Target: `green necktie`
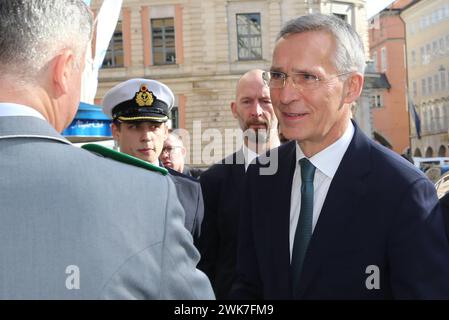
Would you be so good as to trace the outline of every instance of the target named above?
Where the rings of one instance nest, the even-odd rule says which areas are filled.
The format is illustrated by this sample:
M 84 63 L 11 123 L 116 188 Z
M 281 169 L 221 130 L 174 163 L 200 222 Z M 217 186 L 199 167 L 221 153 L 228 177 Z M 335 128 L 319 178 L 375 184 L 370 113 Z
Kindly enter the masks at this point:
M 303 265 L 303 263 L 312 234 L 313 212 L 313 206 L 314 188 L 313 183 L 315 168 L 311 162 L 308 159 L 304 158 L 299 161 L 301 168 L 301 177 L 302 181 L 301 186 L 301 204 L 300 213 L 295 234 L 293 248 L 291 264 L 291 270 L 293 282 L 293 290 L 294 296 L 299 287 L 299 280 Z

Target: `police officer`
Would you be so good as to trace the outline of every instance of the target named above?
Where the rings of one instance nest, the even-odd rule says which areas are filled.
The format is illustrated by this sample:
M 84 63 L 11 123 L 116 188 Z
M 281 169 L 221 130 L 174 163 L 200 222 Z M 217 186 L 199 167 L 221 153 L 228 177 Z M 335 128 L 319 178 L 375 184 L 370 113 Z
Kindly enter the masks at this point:
M 144 79 L 131 79 L 115 86 L 106 93 L 103 99 L 103 112 L 112 119 L 112 133 L 115 141 L 120 151 L 156 165 L 161 166 L 159 158 L 168 135 L 167 121 L 169 117 L 170 111 L 174 104 L 174 96 L 169 87 L 159 81 Z M 191 233 L 195 240 L 198 239 L 204 212 L 202 194 L 200 185 L 196 180 L 167 167 L 169 174 L 175 184 L 179 199 L 186 213 L 185 226 Z

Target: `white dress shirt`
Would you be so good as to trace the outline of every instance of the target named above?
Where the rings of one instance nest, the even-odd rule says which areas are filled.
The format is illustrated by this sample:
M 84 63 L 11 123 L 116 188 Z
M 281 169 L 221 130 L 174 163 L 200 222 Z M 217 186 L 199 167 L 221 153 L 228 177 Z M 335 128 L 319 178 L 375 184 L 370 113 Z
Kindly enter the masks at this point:
M 331 183 L 334 176 L 347 149 L 351 141 L 354 134 L 354 127 L 351 121 L 344 134 L 334 143 L 308 159 L 316 167 L 314 179 L 313 220 L 312 233 L 317 222 Z M 290 244 L 290 260 L 292 253 L 293 245 L 297 223 L 299 218 L 301 206 L 301 169 L 299 164 L 299 160 L 306 157 L 296 142 L 296 165 L 292 183 L 290 217 L 290 232 L 289 236 Z
M 23 105 L 12 103 L 0 103 L 0 116 L 31 116 L 39 118 L 43 120 L 45 120 L 45 119 L 41 113 L 40 113 L 36 110 L 30 107 Z

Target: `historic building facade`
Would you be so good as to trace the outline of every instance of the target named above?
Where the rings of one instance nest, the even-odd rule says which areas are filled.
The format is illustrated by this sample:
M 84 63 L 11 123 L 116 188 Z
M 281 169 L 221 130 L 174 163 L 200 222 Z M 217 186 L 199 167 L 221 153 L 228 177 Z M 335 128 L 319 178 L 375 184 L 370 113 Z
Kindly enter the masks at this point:
M 372 112 L 373 124 L 373 131 L 384 139 L 386 144 L 398 153 L 403 154 L 407 152 L 410 144 L 409 135 L 410 135 L 408 109 L 407 104 L 407 66 L 405 53 L 405 26 L 400 16 L 401 9 L 412 2 L 412 0 L 396 0 L 369 20 L 369 46 L 370 54 L 373 64 L 373 70 L 384 75 L 388 81 L 389 85 L 388 90 L 373 90 L 370 100 L 370 107 Z
M 337 15 L 352 24 L 363 37 L 367 48 L 368 42 L 365 0 L 340 1 L 296 0 L 142 0 L 124 0 L 118 24 L 99 76 L 99 84 L 95 101 L 98 105 L 106 90 L 119 82 L 136 77 L 156 79 L 165 83 L 172 89 L 176 97 L 176 106 L 173 111 L 172 127 L 186 129 L 190 139 L 186 141 L 189 148 L 189 162 L 198 165 L 205 166 L 220 159 L 238 147 L 228 130 L 237 128 L 237 124 L 230 111 L 230 104 L 235 94 L 236 81 L 246 71 L 253 68 L 268 69 L 276 36 L 284 22 L 297 16 L 315 12 Z M 102 0 L 92 0 L 92 7 L 95 12 L 101 4 Z
M 414 2 L 404 9 L 401 16 L 405 22 L 406 28 L 407 55 L 408 65 L 408 83 L 410 102 L 414 105 L 418 117 L 411 116 L 412 135 L 411 139 L 413 155 L 429 157 L 448 156 L 448 150 L 449 96 L 449 2 L 445 0 L 422 0 Z

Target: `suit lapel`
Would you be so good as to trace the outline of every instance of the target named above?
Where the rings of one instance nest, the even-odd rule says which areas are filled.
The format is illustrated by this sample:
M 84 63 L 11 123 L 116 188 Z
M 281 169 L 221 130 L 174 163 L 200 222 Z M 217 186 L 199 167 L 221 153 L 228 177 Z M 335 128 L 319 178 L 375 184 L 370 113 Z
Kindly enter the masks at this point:
M 369 172 L 371 167 L 369 154 L 370 152 L 370 144 L 367 137 L 362 133 L 358 127 L 354 123 L 355 131 L 354 136 L 348 148 L 332 181 L 311 239 L 301 275 L 300 286 L 298 294 L 298 298 L 302 298 L 315 276 L 328 253 L 341 238 L 341 231 L 345 225 L 351 221 L 351 216 L 357 213 L 353 208 L 358 208 L 360 203 L 364 198 L 368 191 L 363 179 Z
M 232 155 L 234 164 L 225 166 L 227 169 L 227 174 L 229 175 L 226 179 L 224 187 L 228 190 L 223 195 L 227 197 L 221 200 L 232 209 L 230 210 L 235 213 L 232 218 L 238 221 L 239 217 L 241 202 L 242 195 L 244 190 L 245 172 L 245 165 L 242 163 L 237 161 L 238 159 L 238 152 Z
M 270 208 L 262 207 L 260 211 L 269 213 L 265 216 L 267 229 L 267 237 L 269 237 L 270 258 L 272 265 L 273 275 L 284 292 L 283 297 L 288 299 L 291 291 L 290 274 L 286 271 L 290 270 L 289 230 L 291 193 L 292 184 L 296 161 L 295 142 L 292 141 L 278 149 L 277 162 L 278 163 L 277 174 L 267 176 L 260 181 L 266 181 L 263 188 L 268 193 L 259 200 L 265 206 L 271 204 Z M 266 199 L 274 198 L 274 201 L 266 202 L 264 200 L 266 196 Z

